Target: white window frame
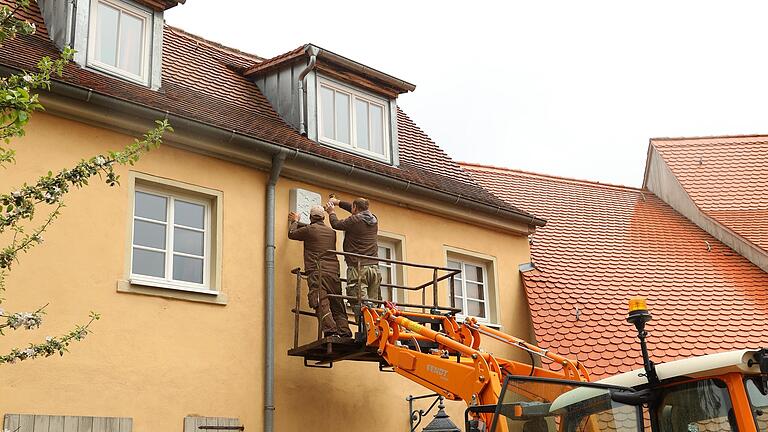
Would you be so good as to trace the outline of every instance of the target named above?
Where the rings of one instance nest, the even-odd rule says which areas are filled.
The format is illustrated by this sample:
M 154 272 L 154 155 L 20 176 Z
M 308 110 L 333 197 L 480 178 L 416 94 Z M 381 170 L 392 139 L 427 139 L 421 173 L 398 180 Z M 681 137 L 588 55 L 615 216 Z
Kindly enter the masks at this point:
M 131 219 L 130 256 L 130 284 L 145 285 L 208 294 L 220 294 L 217 290 L 212 289 L 210 280 L 211 266 L 211 235 L 212 201 L 185 194 L 137 184 L 134 191 Z M 204 206 L 205 210 L 203 260 L 203 284 L 173 279 L 173 255 L 185 256 L 189 254 L 173 251 L 174 229 L 176 225 L 174 218 L 174 203 L 175 199 Z M 135 194 L 139 192 L 166 197 L 166 242 L 164 250 L 134 244 L 133 237 L 133 220 L 142 220 L 154 223 L 160 222 L 139 217 L 135 213 L 136 201 Z M 147 275 L 133 273 L 133 248 L 162 252 L 165 252 L 165 277 L 161 278 Z M 180 226 L 186 229 L 198 229 L 184 226 Z M 199 256 L 188 255 L 198 258 Z
M 491 282 L 488 267 L 488 263 L 483 261 L 467 259 L 462 257 L 450 256 L 447 259 L 447 263 L 450 268 L 450 262 L 458 263 L 462 269 L 460 275 L 462 293 L 461 300 L 462 305 L 456 304 L 456 307 L 461 308 L 462 313 L 456 315 L 462 318 L 468 316 L 465 312 L 467 309 L 467 300 L 470 300 L 482 303 L 485 317 L 475 317 L 479 322 L 490 323 L 492 322 L 490 303 L 491 302 L 489 285 Z M 476 284 L 481 284 L 483 291 L 484 299 L 467 298 L 466 282 L 467 282 L 465 269 L 467 264 L 481 268 L 483 272 L 484 282 L 474 281 L 469 281 Z M 450 305 L 451 297 L 450 286 L 448 292 L 448 300 Z
M 396 242 L 393 240 L 378 238 L 378 247 L 382 247 L 390 250 L 390 260 L 400 260 L 398 257 L 398 250 Z M 391 279 L 388 283 L 395 285 L 400 285 L 399 281 L 397 264 L 383 262 L 379 262 L 379 267 L 385 267 L 389 268 L 389 272 Z M 390 301 L 394 302 L 398 302 L 398 289 L 391 288 L 391 297 Z M 381 287 L 382 293 L 384 289 L 390 289 L 390 288 Z
M 153 31 L 153 15 L 151 11 L 129 4 L 119 0 L 91 0 L 89 23 L 87 65 L 101 71 L 127 79 L 143 85 L 149 85 L 150 79 L 151 47 L 151 43 Z M 142 50 L 141 63 L 140 67 L 141 73 L 139 76 L 114 66 L 96 60 L 97 31 L 98 5 L 101 3 L 119 10 L 121 14 L 126 13 L 143 21 Z M 119 48 L 119 28 L 118 31 L 118 47 L 116 55 L 119 58 L 120 53 Z
M 323 77 L 318 77 L 317 82 L 316 103 L 318 141 L 344 150 L 349 150 L 369 158 L 390 162 L 392 149 L 390 137 L 391 117 L 388 100 L 354 89 Z M 323 136 L 322 86 L 349 96 L 350 130 L 350 143 L 345 143 Z M 355 99 L 382 107 L 383 154 L 360 148 L 357 144 Z M 371 129 L 369 126 L 369 145 Z

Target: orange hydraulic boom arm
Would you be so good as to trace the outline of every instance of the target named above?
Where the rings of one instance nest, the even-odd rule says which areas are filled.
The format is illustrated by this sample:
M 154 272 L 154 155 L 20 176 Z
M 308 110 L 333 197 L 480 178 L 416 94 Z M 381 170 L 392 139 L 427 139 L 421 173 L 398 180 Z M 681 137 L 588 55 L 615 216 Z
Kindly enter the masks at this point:
M 385 308 L 362 307 L 362 313 L 366 326 L 368 346 L 376 347 L 378 352 L 397 373 L 436 392 L 450 400 L 463 400 L 469 405 L 490 405 L 498 402 L 504 377 L 508 375 L 518 375 L 546 377 L 585 381 L 589 380 L 586 370 L 581 364 L 479 323 L 473 318 L 468 318 L 462 323 L 458 323 L 453 316 L 409 312 L 396 309 L 393 305 L 387 304 Z M 562 371 L 554 371 L 537 367 L 533 365 L 497 357 L 480 349 L 481 335 L 494 339 L 547 359 L 562 366 Z M 438 348 L 422 352 L 419 341 L 436 343 Z M 440 331 L 433 330 L 415 321 L 440 323 Z M 490 424 L 492 414 L 480 414 L 486 424 Z

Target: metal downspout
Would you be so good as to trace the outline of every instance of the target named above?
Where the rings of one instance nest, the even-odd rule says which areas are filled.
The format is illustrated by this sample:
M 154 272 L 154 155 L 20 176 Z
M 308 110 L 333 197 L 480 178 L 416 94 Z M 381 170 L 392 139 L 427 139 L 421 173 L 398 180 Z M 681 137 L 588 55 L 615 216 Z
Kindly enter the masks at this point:
M 310 59 L 307 67 L 302 70 L 298 78 L 299 115 L 300 119 L 300 134 L 307 135 L 304 105 L 305 98 L 304 95 L 305 91 L 304 86 L 304 81 L 307 74 L 315 68 L 317 57 L 319 50 L 313 46 L 308 47 L 308 52 L 310 55 Z
M 65 40 L 64 45 L 67 45 L 71 47 L 74 46 L 74 24 L 76 20 L 76 9 L 75 0 L 68 0 L 67 3 L 68 3 L 67 7 L 66 18 Z
M 273 154 L 270 174 L 266 189 L 266 198 L 265 267 L 265 374 L 264 405 L 264 432 L 273 432 L 275 406 L 274 405 L 274 371 L 275 343 L 274 339 L 275 325 L 275 215 L 275 193 L 276 185 L 286 157 L 286 151 Z

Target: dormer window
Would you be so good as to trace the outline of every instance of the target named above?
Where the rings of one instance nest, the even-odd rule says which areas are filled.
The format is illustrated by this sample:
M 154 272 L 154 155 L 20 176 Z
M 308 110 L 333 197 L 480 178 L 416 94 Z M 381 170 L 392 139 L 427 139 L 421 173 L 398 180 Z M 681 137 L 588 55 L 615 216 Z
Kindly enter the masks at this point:
M 90 22 L 88 44 L 88 65 L 104 72 L 120 76 L 145 85 L 149 85 L 152 24 L 153 12 L 119 0 L 92 0 L 91 5 Z
M 318 116 L 319 134 L 319 140 L 323 143 L 364 154 L 366 156 L 389 160 L 389 104 L 385 99 L 345 86 L 324 78 L 319 78 Z
M 243 71 L 243 75 L 255 83 L 283 120 L 309 139 L 320 144 L 393 166 L 399 166 L 397 120 L 398 116 L 397 101 L 398 95 L 415 90 L 414 85 L 311 44 L 308 44 L 268 60 L 261 61 Z

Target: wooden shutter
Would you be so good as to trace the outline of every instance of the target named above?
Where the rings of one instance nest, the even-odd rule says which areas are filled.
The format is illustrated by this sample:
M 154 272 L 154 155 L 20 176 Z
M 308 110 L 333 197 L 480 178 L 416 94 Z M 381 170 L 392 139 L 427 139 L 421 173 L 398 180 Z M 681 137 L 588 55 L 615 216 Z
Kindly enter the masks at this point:
M 58 416 L 23 414 L 6 414 L 4 417 L 3 426 L 6 430 L 21 432 L 132 432 L 132 418 L 104 417 L 74 416 Z
M 232 429 L 223 429 L 233 431 L 244 430 L 238 418 L 211 417 L 187 416 L 184 420 L 184 432 L 201 432 L 212 431 L 215 429 L 201 429 L 200 426 L 228 426 Z

